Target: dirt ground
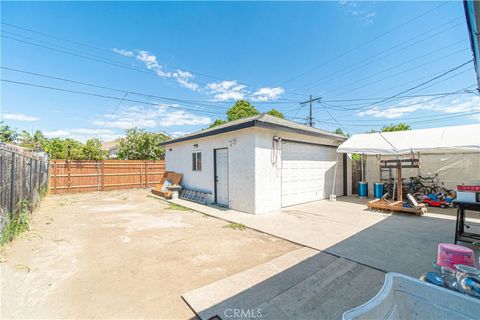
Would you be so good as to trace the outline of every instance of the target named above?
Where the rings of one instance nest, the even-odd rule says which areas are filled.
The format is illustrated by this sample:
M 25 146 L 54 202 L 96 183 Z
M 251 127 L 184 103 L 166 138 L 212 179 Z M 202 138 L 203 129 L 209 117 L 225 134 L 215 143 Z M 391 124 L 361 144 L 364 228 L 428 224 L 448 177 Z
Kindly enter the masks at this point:
M 180 297 L 183 293 L 263 263 L 298 248 L 292 243 L 248 229 L 242 230 L 226 228 L 227 222 L 192 211 L 175 210 L 165 202 L 149 196 L 147 190 L 127 190 L 97 193 L 50 196 L 46 198 L 32 217 L 31 230 L 3 249 L 1 260 L 1 318 L 116 318 L 131 318 L 182 319 L 194 318 L 194 314 Z

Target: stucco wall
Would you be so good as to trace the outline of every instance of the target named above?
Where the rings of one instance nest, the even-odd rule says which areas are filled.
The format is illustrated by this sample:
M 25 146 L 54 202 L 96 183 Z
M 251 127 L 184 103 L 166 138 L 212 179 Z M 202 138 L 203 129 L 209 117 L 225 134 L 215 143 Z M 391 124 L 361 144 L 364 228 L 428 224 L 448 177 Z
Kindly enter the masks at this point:
M 255 213 L 255 208 L 254 204 L 255 198 L 254 178 L 255 158 L 254 154 L 255 142 L 255 136 L 253 132 L 254 128 L 248 128 L 218 135 L 176 143 L 166 147 L 165 157 L 167 170 L 178 172 L 184 174 L 182 184 L 186 186 L 211 192 L 212 193 L 208 199 L 210 203 L 214 201 L 214 160 L 213 156 L 215 148 L 228 148 L 229 196 L 230 208 L 241 211 L 251 213 Z M 192 151 L 202 151 L 202 171 L 192 171 Z M 198 148 L 193 147 L 194 144 L 198 144 Z
M 272 164 L 272 140 L 275 135 L 284 139 L 330 145 L 339 145 L 340 143 L 336 141 L 324 138 L 320 138 L 276 130 L 260 128 L 256 128 L 255 168 L 256 194 L 256 213 L 259 214 L 281 209 L 281 153 L 277 158 L 277 164 Z M 342 155 L 340 155 L 335 188 L 336 195 L 343 195 L 343 176 Z M 333 170 L 328 172 L 326 179 L 333 180 Z M 327 183 L 328 194 L 330 194 L 332 185 Z M 346 165 L 351 167 L 351 163 L 349 159 Z
M 275 135 L 286 139 L 302 141 L 320 144 L 339 145 L 340 143 L 333 140 L 262 128 L 248 128 L 227 133 L 173 144 L 166 147 L 166 169 L 184 174 L 182 184 L 188 187 L 208 191 L 212 193 L 208 199 L 210 203 L 214 201 L 214 166 L 213 149 L 227 147 L 229 151 L 229 196 L 230 208 L 243 212 L 259 214 L 281 209 L 281 153 L 278 157 L 277 165 L 272 164 L 272 140 Z M 202 171 L 192 171 L 191 157 L 192 151 L 202 151 Z M 343 180 L 342 157 L 340 154 L 335 193 L 343 196 Z M 333 179 L 333 170 L 330 171 L 328 178 Z M 349 158 L 347 169 L 352 166 Z M 348 191 L 351 191 L 350 177 Z M 198 148 L 194 148 L 193 144 L 198 144 Z M 352 176 L 350 168 L 348 177 Z M 331 184 L 328 188 L 330 194 Z

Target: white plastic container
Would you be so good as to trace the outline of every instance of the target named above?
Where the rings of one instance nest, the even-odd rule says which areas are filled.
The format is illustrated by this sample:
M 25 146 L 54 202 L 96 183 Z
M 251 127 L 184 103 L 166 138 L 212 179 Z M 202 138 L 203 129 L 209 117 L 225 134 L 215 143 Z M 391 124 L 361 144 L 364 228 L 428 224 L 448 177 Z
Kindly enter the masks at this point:
M 383 287 L 377 295 L 365 304 L 348 311 L 343 314 L 343 320 L 364 319 L 386 319 L 390 320 L 401 319 L 416 319 L 421 320 L 432 319 L 451 319 L 460 320 L 473 319 L 477 320 L 480 316 L 480 299 L 478 299 L 450 290 L 398 273 L 387 273 Z

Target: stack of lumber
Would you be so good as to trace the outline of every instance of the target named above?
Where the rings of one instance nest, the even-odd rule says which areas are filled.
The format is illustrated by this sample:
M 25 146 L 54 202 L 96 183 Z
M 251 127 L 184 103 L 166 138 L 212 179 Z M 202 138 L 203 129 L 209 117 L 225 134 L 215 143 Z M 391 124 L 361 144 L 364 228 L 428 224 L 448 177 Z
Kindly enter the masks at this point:
M 389 211 L 399 212 L 412 213 L 417 215 L 421 215 L 427 212 L 427 210 L 424 204 L 419 204 L 416 206 L 408 207 L 404 207 L 402 201 L 396 201 L 392 202 L 385 199 L 376 199 L 368 202 L 366 206 L 370 209 L 384 210 Z
M 151 190 L 152 193 L 158 196 L 159 196 L 163 197 L 167 199 L 171 199 L 172 195 L 172 192 L 168 190 L 167 186 L 176 186 L 180 185 L 180 183 L 183 177 L 183 174 L 172 172 L 174 171 L 166 171 L 163 176 L 160 182 L 161 183 L 154 186 Z

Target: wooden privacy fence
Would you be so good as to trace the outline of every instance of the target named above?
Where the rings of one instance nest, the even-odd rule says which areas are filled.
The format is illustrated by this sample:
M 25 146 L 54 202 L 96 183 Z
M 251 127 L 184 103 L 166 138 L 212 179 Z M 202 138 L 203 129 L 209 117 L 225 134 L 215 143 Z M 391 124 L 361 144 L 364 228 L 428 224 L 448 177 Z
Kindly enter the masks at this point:
M 33 152 L 15 145 L 0 142 L 0 235 L 2 234 L 4 227 L 17 217 L 22 207 L 22 203 L 28 204 L 29 209 L 33 209 L 40 201 L 41 195 L 47 193 L 48 189 L 48 180 L 49 162 L 48 157 L 45 153 L 37 152 Z
M 50 181 L 50 190 L 52 194 L 63 193 L 101 191 L 134 188 L 144 188 L 153 186 L 159 183 L 165 171 L 165 160 L 151 161 L 129 160 L 105 160 L 101 161 L 79 160 L 51 160 Z

